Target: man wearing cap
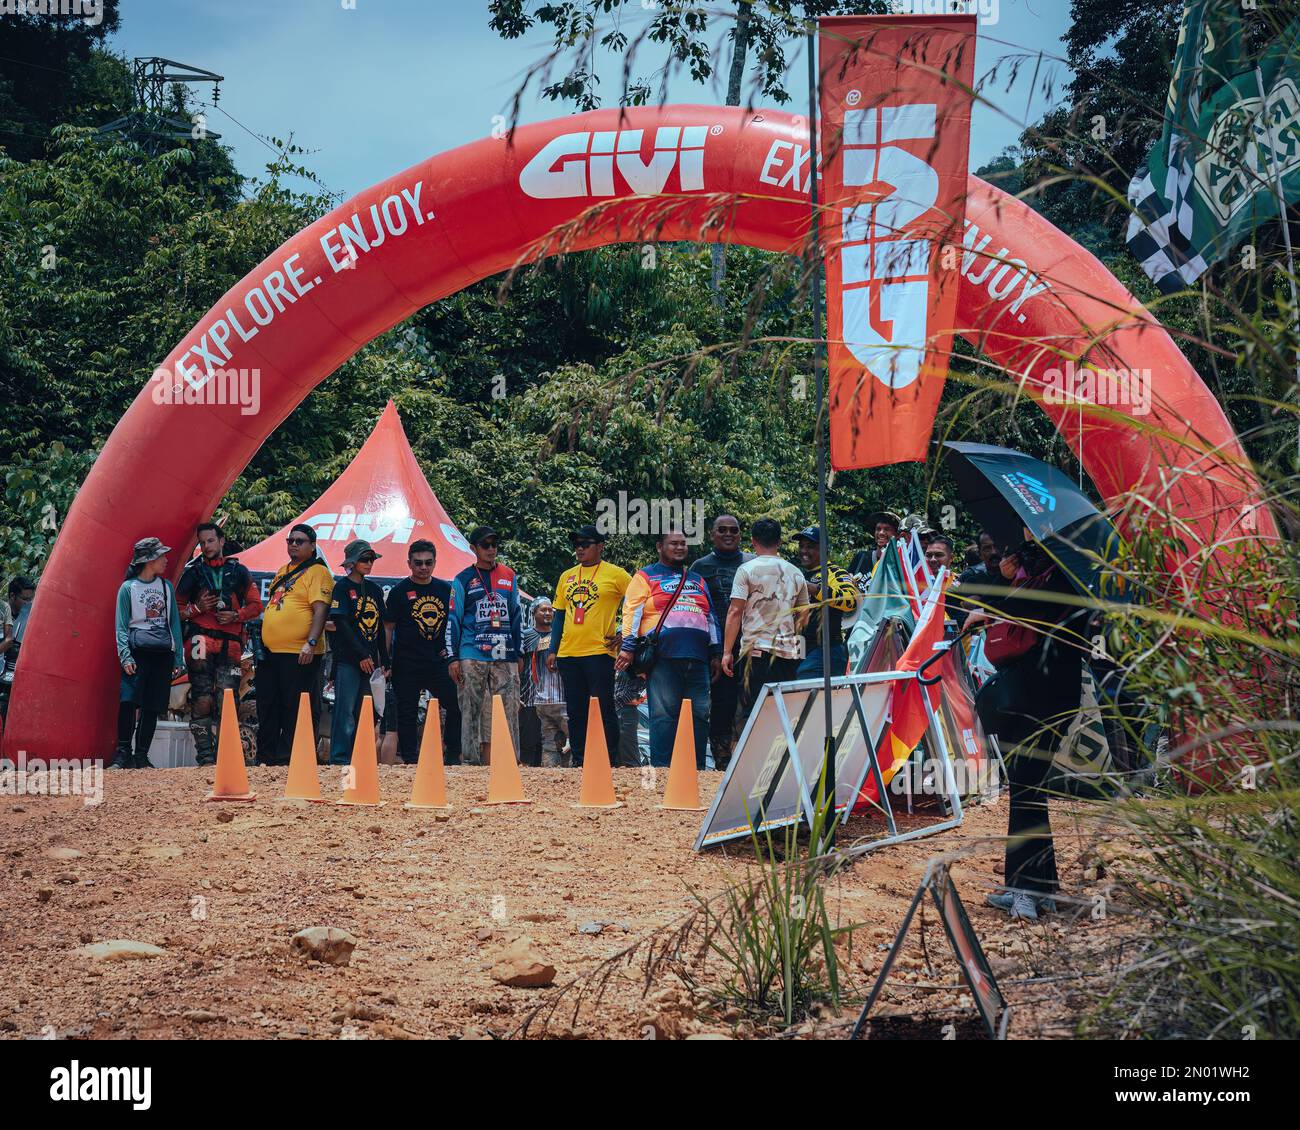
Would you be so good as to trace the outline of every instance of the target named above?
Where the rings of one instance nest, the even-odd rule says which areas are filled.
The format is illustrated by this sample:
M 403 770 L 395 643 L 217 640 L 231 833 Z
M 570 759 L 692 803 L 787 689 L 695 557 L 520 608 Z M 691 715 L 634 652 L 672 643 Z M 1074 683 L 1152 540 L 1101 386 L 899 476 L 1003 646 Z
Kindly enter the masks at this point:
M 869 516 L 866 526 L 873 531 L 874 545 L 871 549 L 858 551 L 850 564 L 849 572 L 857 578 L 860 586 L 865 592 L 865 585 L 890 540 L 897 537 L 901 524 L 901 519 L 897 514 L 887 511 L 879 511 Z
M 461 719 L 457 690 L 448 673 L 446 630 L 451 585 L 432 575 L 436 562 L 436 548 L 432 540 L 418 539 L 408 546 L 409 577 L 391 587 L 385 605 L 385 630 L 389 635 L 393 685 L 396 707 L 399 757 L 408 764 L 419 760 L 418 706 L 422 690 L 427 690 L 447 716 L 442 729 L 445 764 L 458 764 L 461 759 Z
M 718 622 L 718 635 L 721 640 L 725 631 L 725 620 L 736 570 L 754 556 L 740 549 L 741 526 L 737 517 L 726 512 L 716 516 L 710 529 L 713 551 L 699 558 L 691 567 L 707 584 L 713 613 Z M 723 673 L 720 663 L 710 686 L 710 720 L 709 743 L 715 766 L 720 772 L 728 766 L 735 738 L 735 721 L 740 689 L 738 678 Z
M 334 584 L 329 614 L 334 630 L 332 650 L 335 696 L 331 727 L 330 762 L 336 765 L 349 765 L 361 709 L 372 676 L 377 670 L 383 673 L 388 665 L 388 649 L 383 624 L 383 594 L 379 587 L 367 578 L 379 556 L 367 540 L 357 539 L 345 546 L 344 562 L 348 574 Z M 367 717 L 361 723 L 373 726 L 374 717 Z
M 656 767 L 670 767 L 684 699 L 691 700 L 696 769 L 704 769 L 709 728 L 711 671 L 719 663 L 720 645 L 717 619 L 713 613 L 705 580 L 687 566 L 687 543 L 684 531 L 670 526 L 657 536 L 658 560 L 639 570 L 629 585 L 623 616 L 623 642 L 617 665 L 620 672 L 630 668 L 638 637 L 651 636 L 655 639 L 655 659 L 648 676 L 650 763 Z
M 821 596 L 820 530 L 815 525 L 797 533 L 801 564 L 805 573 L 812 612 L 803 629 L 805 656 L 800 662 L 795 675 L 798 679 L 821 677 L 825 674 L 822 645 L 822 615 L 829 617 L 831 650 L 829 667 L 832 675 L 846 674 L 848 657 L 843 640 L 843 618 L 856 612 L 861 595 L 856 583 L 847 571 L 832 563 L 827 566 L 828 593 L 824 601 Z
M 619 726 L 614 696 L 615 660 L 623 639 L 617 628 L 619 607 L 631 581 L 630 573 L 602 559 L 605 538 L 595 525 L 587 524 L 570 533 L 576 565 L 562 574 L 557 583 L 551 632 L 552 652 L 547 661 L 550 670 L 558 670 L 563 681 L 573 765 L 582 766 L 586 747 L 589 700 L 594 696 L 599 702 L 608 755 L 613 765 L 619 757 Z
M 264 765 L 288 765 L 302 692 L 308 692 L 313 718 L 313 738 L 319 729 L 321 661 L 325 650 L 324 632 L 335 583 L 328 566 L 317 555 L 315 529 L 302 522 L 292 527 L 286 539 L 289 561 L 277 571 L 270 584 L 261 627 L 262 653 L 257 660 L 256 675 L 258 723 L 258 762 Z
M 450 675 L 458 687 L 462 722 L 462 759 L 472 764 L 476 749 L 480 765 L 490 765 L 493 696 L 501 695 L 515 756 L 519 758 L 519 660 L 521 653 L 521 615 L 515 571 L 497 561 L 499 537 L 493 528 L 482 526 L 472 529 L 469 539 L 476 561 L 453 578 L 447 624 L 447 640 Z

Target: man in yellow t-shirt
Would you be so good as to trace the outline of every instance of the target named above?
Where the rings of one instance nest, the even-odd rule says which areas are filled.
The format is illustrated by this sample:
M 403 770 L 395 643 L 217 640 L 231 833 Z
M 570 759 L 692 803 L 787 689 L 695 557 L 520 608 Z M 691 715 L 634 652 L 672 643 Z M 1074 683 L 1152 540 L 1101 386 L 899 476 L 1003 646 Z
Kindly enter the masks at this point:
M 286 538 L 289 561 L 274 574 L 265 603 L 261 631 L 262 654 L 257 663 L 256 682 L 258 717 L 258 764 L 288 765 L 302 691 L 309 693 L 313 719 L 313 735 L 319 731 L 321 659 L 325 651 L 324 631 L 335 581 L 327 565 L 317 557 L 316 536 L 313 527 L 300 523 L 293 526 Z
M 631 578 L 625 570 L 602 560 L 605 538 L 594 525 L 587 524 L 570 535 L 577 564 L 560 576 L 555 593 L 551 653 L 547 660 L 548 669 L 560 673 L 564 687 L 573 765 L 582 766 L 586 747 L 589 698 L 598 698 L 611 763 L 619 751 L 619 729 L 614 697 L 614 662 L 622 640 L 617 628 L 619 609 Z

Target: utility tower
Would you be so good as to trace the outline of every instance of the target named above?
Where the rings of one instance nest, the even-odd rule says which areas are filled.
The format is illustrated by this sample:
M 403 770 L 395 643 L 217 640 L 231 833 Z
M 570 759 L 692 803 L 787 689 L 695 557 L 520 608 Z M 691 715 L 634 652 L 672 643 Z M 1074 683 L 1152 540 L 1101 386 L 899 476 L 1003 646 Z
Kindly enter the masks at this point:
M 175 116 L 178 89 L 197 83 L 211 83 L 213 87 L 213 104 L 218 103 L 223 76 L 207 70 L 160 57 L 145 57 L 132 60 L 132 107 L 127 114 L 101 127 L 98 133 L 118 132 L 130 138 L 153 156 L 170 143 L 200 138 L 219 139 L 220 135 L 205 128 L 197 135 L 194 123 Z

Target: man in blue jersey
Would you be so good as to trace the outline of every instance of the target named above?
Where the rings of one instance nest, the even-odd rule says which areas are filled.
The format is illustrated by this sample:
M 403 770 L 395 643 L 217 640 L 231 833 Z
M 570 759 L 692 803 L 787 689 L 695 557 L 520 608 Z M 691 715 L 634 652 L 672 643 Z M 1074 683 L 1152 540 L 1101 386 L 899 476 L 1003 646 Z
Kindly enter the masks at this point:
M 648 676 L 650 749 L 652 766 L 669 767 L 684 698 L 691 698 L 696 767 L 704 768 L 710 717 L 710 677 L 718 667 L 720 652 L 718 622 L 713 613 L 706 580 L 686 565 L 687 544 L 684 532 L 671 527 L 656 538 L 659 559 L 638 571 L 627 588 L 623 614 L 623 641 L 616 666 L 620 672 L 629 669 L 638 636 L 654 635 L 656 658 Z
M 462 722 L 462 757 L 472 764 L 476 748 L 482 765 L 490 764 L 492 697 L 501 694 L 516 759 L 519 755 L 519 660 L 521 652 L 521 623 L 517 576 L 509 567 L 497 562 L 499 535 L 491 527 L 475 527 L 468 538 L 477 560 L 452 579 L 447 624 L 448 671 L 458 688 Z

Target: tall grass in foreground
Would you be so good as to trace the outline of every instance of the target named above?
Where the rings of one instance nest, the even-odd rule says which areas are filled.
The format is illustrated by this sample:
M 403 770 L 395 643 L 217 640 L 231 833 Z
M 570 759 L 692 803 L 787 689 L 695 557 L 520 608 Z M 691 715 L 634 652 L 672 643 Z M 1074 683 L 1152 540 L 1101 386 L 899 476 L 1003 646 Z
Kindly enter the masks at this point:
M 825 902 L 825 883 L 841 860 L 821 853 L 835 819 L 832 790 L 826 789 L 824 764 L 807 850 L 800 852 L 798 824 L 783 828 L 779 845 L 771 830 L 750 832 L 757 865 L 717 899 L 706 899 L 692 889 L 700 913 L 703 945 L 719 962 L 706 985 L 719 1004 L 738 1007 L 756 1020 L 777 1020 L 787 1026 L 802 1020 L 818 1002 L 837 1008 L 841 1001 L 840 957 L 835 948 L 836 939 L 848 937 L 850 958 L 853 933 L 861 924 L 832 926 Z
M 1121 569 L 1151 595 L 1145 607 L 1112 618 L 1109 644 L 1120 659 L 1129 692 L 1163 712 L 1170 722 L 1170 755 L 1145 795 L 1119 797 L 1106 806 L 1108 873 L 1114 896 L 1139 929 L 1125 933 L 1121 958 L 1080 1027 L 1084 1034 L 1133 1038 L 1300 1038 L 1300 774 L 1296 774 L 1300 732 L 1294 711 L 1300 689 L 1299 556 L 1294 542 L 1248 540 L 1234 546 L 1198 546 L 1172 514 L 1138 521 Z M 1170 571 L 1171 550 L 1193 563 L 1184 574 Z

